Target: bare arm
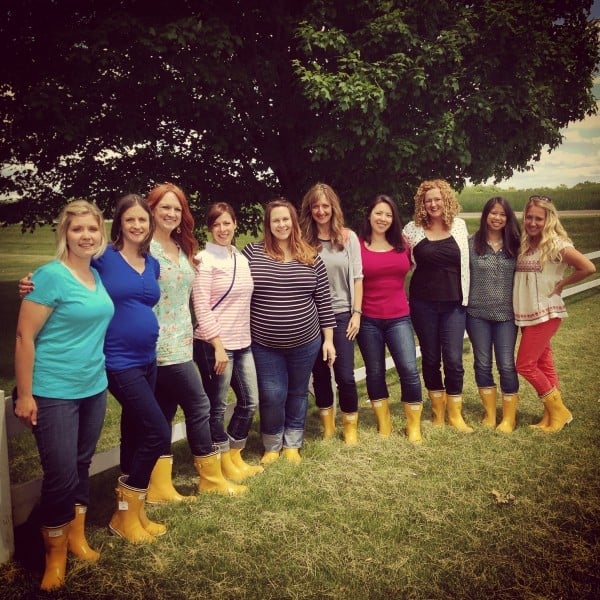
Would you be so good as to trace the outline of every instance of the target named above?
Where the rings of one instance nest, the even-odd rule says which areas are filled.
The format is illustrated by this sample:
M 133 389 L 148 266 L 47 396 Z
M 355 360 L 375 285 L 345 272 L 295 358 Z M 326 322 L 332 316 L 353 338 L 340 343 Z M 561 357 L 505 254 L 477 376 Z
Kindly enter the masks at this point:
M 360 328 L 361 318 L 362 312 L 353 312 L 356 311 L 361 311 L 363 292 L 363 279 L 355 279 L 354 284 L 354 304 L 351 308 L 352 314 L 346 332 L 347 339 L 354 340 Z
M 576 283 L 595 273 L 596 269 L 593 263 L 581 253 L 571 246 L 563 250 L 561 254 L 565 263 L 570 266 L 573 270 L 568 276 L 558 282 L 550 295 L 556 294 L 561 295 L 564 288 L 569 285 Z
M 32 393 L 33 368 L 35 356 L 35 339 L 52 312 L 52 308 L 25 299 L 21 304 L 17 326 L 15 353 L 15 367 L 17 394 L 17 399 L 15 409 L 16 416 L 23 420 L 26 425 L 30 427 L 37 424 L 37 405 Z

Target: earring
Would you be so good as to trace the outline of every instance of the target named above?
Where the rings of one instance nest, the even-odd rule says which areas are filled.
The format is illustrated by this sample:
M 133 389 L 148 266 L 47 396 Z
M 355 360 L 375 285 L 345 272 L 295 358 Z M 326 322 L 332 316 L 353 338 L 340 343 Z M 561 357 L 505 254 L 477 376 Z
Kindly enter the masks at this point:
M 176 230 L 176 231 L 179 235 L 181 232 L 181 228 L 179 225 Z

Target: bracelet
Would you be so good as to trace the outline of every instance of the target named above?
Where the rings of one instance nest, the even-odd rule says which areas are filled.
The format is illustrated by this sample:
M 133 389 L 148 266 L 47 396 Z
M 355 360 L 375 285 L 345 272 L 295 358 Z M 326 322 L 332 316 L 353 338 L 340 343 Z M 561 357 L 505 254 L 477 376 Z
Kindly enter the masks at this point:
M 362 311 L 358 309 L 353 309 L 352 312 L 353 314 L 356 313 L 360 315 L 362 315 Z

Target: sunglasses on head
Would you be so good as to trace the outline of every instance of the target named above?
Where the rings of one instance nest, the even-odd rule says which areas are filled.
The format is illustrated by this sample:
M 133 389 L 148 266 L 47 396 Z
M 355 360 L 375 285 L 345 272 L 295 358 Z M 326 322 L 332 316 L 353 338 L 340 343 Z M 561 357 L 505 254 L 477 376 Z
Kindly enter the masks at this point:
M 541 201 L 552 202 L 552 200 L 549 196 L 539 195 L 533 195 L 529 197 L 529 201 Z

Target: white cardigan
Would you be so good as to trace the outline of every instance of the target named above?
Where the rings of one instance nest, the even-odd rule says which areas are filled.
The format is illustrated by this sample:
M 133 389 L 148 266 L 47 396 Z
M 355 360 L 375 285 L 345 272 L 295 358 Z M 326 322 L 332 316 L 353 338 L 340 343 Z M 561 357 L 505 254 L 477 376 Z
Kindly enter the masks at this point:
M 461 281 L 462 299 L 462 305 L 467 306 L 469 297 L 470 277 L 469 260 L 468 237 L 468 232 L 465 221 L 463 219 L 455 217 L 450 230 L 450 234 L 456 241 L 460 251 Z M 403 235 L 407 243 L 411 250 L 411 259 L 415 268 L 417 265 L 413 250 L 416 245 L 426 237 L 424 228 L 416 226 L 415 222 L 411 221 L 403 228 Z

